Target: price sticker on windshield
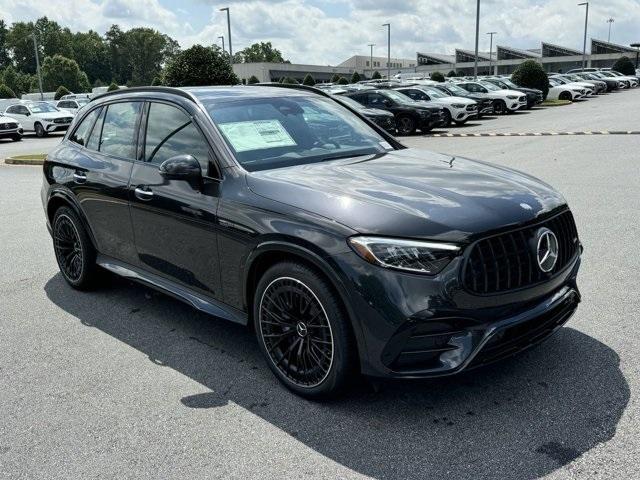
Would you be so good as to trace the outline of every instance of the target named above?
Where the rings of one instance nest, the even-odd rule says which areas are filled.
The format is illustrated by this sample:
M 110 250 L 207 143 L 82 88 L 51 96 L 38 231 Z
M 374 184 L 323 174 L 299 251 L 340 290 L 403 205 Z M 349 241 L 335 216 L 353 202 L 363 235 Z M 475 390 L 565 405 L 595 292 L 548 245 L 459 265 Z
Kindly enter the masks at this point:
M 261 120 L 257 121 L 251 121 L 223 123 L 218 126 L 237 152 L 267 149 L 279 147 L 293 146 L 297 145 L 279 120 Z

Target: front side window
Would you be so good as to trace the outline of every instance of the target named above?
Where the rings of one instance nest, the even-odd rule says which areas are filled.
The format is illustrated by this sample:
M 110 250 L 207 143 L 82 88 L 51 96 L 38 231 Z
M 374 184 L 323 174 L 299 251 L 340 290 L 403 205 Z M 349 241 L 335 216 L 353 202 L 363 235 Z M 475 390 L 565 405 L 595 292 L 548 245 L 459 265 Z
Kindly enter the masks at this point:
M 152 103 L 149 109 L 145 145 L 145 160 L 158 165 L 170 158 L 179 155 L 187 154 L 191 155 L 199 161 L 205 171 L 207 171 L 209 146 L 202 134 L 185 113 L 176 107 L 159 103 Z
M 70 141 L 86 147 L 88 139 L 94 124 L 99 115 L 101 108 L 96 108 L 87 115 L 81 122 L 70 137 Z
M 101 135 L 99 151 L 103 153 L 125 158 L 132 159 L 135 157 L 136 140 L 136 125 L 141 108 L 141 102 L 123 102 L 119 103 L 110 104 L 107 108 Z
M 335 101 L 322 97 L 293 95 L 284 97 L 256 98 L 205 103 L 208 112 L 241 165 L 251 171 L 283 167 L 349 157 L 381 153 L 392 148 L 382 137 L 365 122 Z

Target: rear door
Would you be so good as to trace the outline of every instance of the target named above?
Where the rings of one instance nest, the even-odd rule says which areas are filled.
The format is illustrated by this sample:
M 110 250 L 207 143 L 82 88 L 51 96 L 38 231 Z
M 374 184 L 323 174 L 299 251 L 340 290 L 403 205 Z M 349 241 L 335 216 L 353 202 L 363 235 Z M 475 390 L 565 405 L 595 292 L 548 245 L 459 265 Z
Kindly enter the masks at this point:
M 133 169 L 129 194 L 138 261 L 147 270 L 214 298 L 221 299 L 220 275 L 218 259 L 217 234 L 217 214 L 220 186 L 218 170 L 215 166 L 211 149 L 203 134 L 188 112 L 175 104 L 153 101 L 146 104 L 144 127 L 141 137 L 142 149 Z M 158 172 L 160 165 L 169 158 L 184 154 L 192 155 L 200 162 L 204 178 L 200 183 L 188 180 L 166 178 Z

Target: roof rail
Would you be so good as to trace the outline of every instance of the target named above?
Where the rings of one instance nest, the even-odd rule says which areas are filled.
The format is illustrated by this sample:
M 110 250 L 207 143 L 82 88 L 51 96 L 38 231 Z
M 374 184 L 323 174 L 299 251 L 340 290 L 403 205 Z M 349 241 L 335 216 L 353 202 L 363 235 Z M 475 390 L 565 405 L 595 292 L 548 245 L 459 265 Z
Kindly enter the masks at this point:
M 315 87 L 301 84 L 288 84 L 276 82 L 261 82 L 256 84 L 252 84 L 251 86 L 263 86 L 283 88 L 288 88 L 293 89 L 304 90 L 312 92 L 326 97 L 331 98 L 331 95 L 324 91 Z
M 165 93 L 170 93 L 181 96 L 194 102 L 197 100 L 190 93 L 182 89 L 174 87 L 156 86 L 145 86 L 141 87 L 133 87 L 125 89 L 121 89 L 105 92 L 90 99 L 92 101 L 119 94 L 132 92 Z

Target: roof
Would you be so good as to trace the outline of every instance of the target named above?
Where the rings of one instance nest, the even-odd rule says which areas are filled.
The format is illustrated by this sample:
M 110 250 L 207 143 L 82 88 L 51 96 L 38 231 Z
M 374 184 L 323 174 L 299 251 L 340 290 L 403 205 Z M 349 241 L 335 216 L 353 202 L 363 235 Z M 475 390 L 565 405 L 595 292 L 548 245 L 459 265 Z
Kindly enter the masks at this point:
M 499 45 L 495 48 L 497 49 L 498 59 L 503 59 L 501 53 L 502 52 L 510 52 L 515 55 L 519 55 L 525 58 L 540 58 L 541 54 L 534 52 L 530 50 L 525 50 L 507 46 Z
M 543 52 L 547 49 L 556 51 L 561 52 L 566 52 L 566 55 L 562 56 L 573 56 L 582 55 L 583 52 L 575 49 L 554 44 L 547 42 L 542 42 L 542 46 Z

